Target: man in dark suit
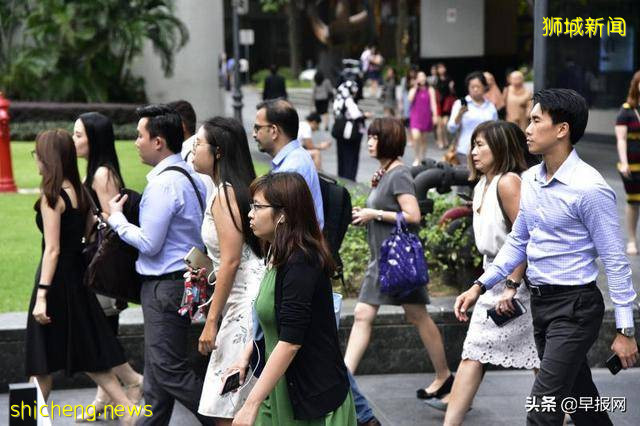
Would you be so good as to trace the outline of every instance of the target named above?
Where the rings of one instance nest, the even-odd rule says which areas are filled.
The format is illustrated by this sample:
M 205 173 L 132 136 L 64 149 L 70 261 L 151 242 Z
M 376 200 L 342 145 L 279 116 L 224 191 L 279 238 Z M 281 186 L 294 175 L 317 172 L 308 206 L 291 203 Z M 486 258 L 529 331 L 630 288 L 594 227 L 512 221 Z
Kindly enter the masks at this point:
M 277 65 L 274 64 L 270 66 L 270 75 L 265 78 L 263 94 L 263 100 L 275 99 L 278 98 L 287 99 L 287 95 L 285 82 L 284 78 L 277 73 L 278 69 Z

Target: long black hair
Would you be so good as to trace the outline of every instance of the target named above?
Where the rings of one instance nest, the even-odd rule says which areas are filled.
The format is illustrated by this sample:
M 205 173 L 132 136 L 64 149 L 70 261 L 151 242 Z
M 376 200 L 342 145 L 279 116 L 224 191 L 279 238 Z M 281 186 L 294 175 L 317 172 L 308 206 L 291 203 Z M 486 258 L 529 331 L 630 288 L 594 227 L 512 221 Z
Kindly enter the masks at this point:
M 111 120 L 102 114 L 97 112 L 82 113 L 78 118 L 83 123 L 88 141 L 89 151 L 86 178 L 85 184 L 89 188 L 91 188 L 95 173 L 99 167 L 107 167 L 111 172 L 113 177 L 117 179 L 117 185 L 124 188 L 124 181 L 121 174 L 118 159 L 115 148 L 115 139 L 113 127 Z
M 205 132 L 205 138 L 209 149 L 214 158 L 214 167 L 213 174 L 216 185 L 221 184 L 226 197 L 228 210 L 232 212 L 226 184 L 230 184 L 234 191 L 238 209 L 240 213 L 241 223 L 237 223 L 235 218 L 232 214 L 233 223 L 237 230 L 242 232 L 245 243 L 249 245 L 255 254 L 262 258 L 262 251 L 259 241 L 250 228 L 248 215 L 250 208 L 251 197 L 249 186 L 256 176 L 247 141 L 247 135 L 241 123 L 236 119 L 217 116 L 206 120 L 202 125 Z

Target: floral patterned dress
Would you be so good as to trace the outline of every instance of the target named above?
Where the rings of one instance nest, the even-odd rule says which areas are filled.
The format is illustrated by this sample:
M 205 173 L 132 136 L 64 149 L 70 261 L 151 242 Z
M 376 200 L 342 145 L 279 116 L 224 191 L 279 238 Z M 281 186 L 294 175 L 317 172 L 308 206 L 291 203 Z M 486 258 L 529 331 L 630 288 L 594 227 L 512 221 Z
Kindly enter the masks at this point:
M 222 314 L 223 319 L 215 341 L 216 348 L 211 354 L 204 382 L 198 413 L 206 416 L 222 418 L 233 418 L 235 414 L 242 406 L 252 388 L 252 383 L 242 387 L 238 392 L 230 392 L 221 396 L 222 382 L 221 378 L 229 367 L 237 360 L 242 353 L 248 340 L 252 339 L 252 308 L 257 295 L 260 283 L 265 271 L 264 263 L 254 254 L 249 246 L 244 244 L 242 251 L 242 258 L 230 293 Z M 211 208 L 219 189 L 215 188 L 208 201 L 201 230 L 203 240 L 207 248 L 208 254 L 213 259 L 214 271 L 220 267 L 220 247 Z

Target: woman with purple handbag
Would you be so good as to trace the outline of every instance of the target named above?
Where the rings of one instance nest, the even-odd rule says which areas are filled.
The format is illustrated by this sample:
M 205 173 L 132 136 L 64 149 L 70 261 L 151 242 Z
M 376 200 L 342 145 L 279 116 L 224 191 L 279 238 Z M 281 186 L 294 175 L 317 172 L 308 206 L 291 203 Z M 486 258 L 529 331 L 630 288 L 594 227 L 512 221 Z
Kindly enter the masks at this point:
M 353 225 L 367 225 L 367 235 L 370 252 L 370 258 L 354 314 L 354 320 L 345 355 L 345 362 L 350 371 L 354 373 L 369 343 L 373 321 L 381 305 L 401 305 L 408 321 L 415 325 L 436 372 L 436 379 L 425 389 L 420 389 L 419 393 L 424 398 L 440 397 L 450 391 L 453 377 L 447 365 L 442 338 L 437 327 L 426 310 L 429 299 L 425 287 L 428 280 L 424 255 L 415 231 L 421 217 L 410 170 L 400 159 L 403 155 L 406 143 L 406 133 L 401 121 L 391 118 L 379 118 L 374 120 L 368 130 L 368 143 L 369 154 L 380 162 L 381 167 L 372 178 L 372 189 L 367 199 L 366 208 L 353 208 Z

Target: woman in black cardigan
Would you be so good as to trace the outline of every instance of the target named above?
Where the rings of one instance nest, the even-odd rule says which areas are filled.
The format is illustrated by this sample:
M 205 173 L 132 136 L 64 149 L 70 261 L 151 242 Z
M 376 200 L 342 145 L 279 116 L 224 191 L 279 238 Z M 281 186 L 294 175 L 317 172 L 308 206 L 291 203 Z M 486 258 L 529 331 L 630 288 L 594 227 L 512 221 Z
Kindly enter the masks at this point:
M 250 185 L 253 201 L 249 214 L 251 230 L 266 243 L 268 267 L 255 303 L 255 308 L 264 337 L 266 356 L 265 367 L 244 404 L 234 419 L 234 425 L 291 425 L 301 424 L 347 426 L 356 425 L 355 407 L 350 393 L 346 367 L 340 350 L 333 307 L 332 291 L 329 276 L 334 267 L 332 259 L 313 212 L 314 206 L 311 194 L 304 179 L 298 173 L 274 173 L 259 178 Z M 244 383 L 245 375 L 253 349 L 253 342 L 249 342 L 244 355 L 228 373 L 240 372 L 240 382 Z

